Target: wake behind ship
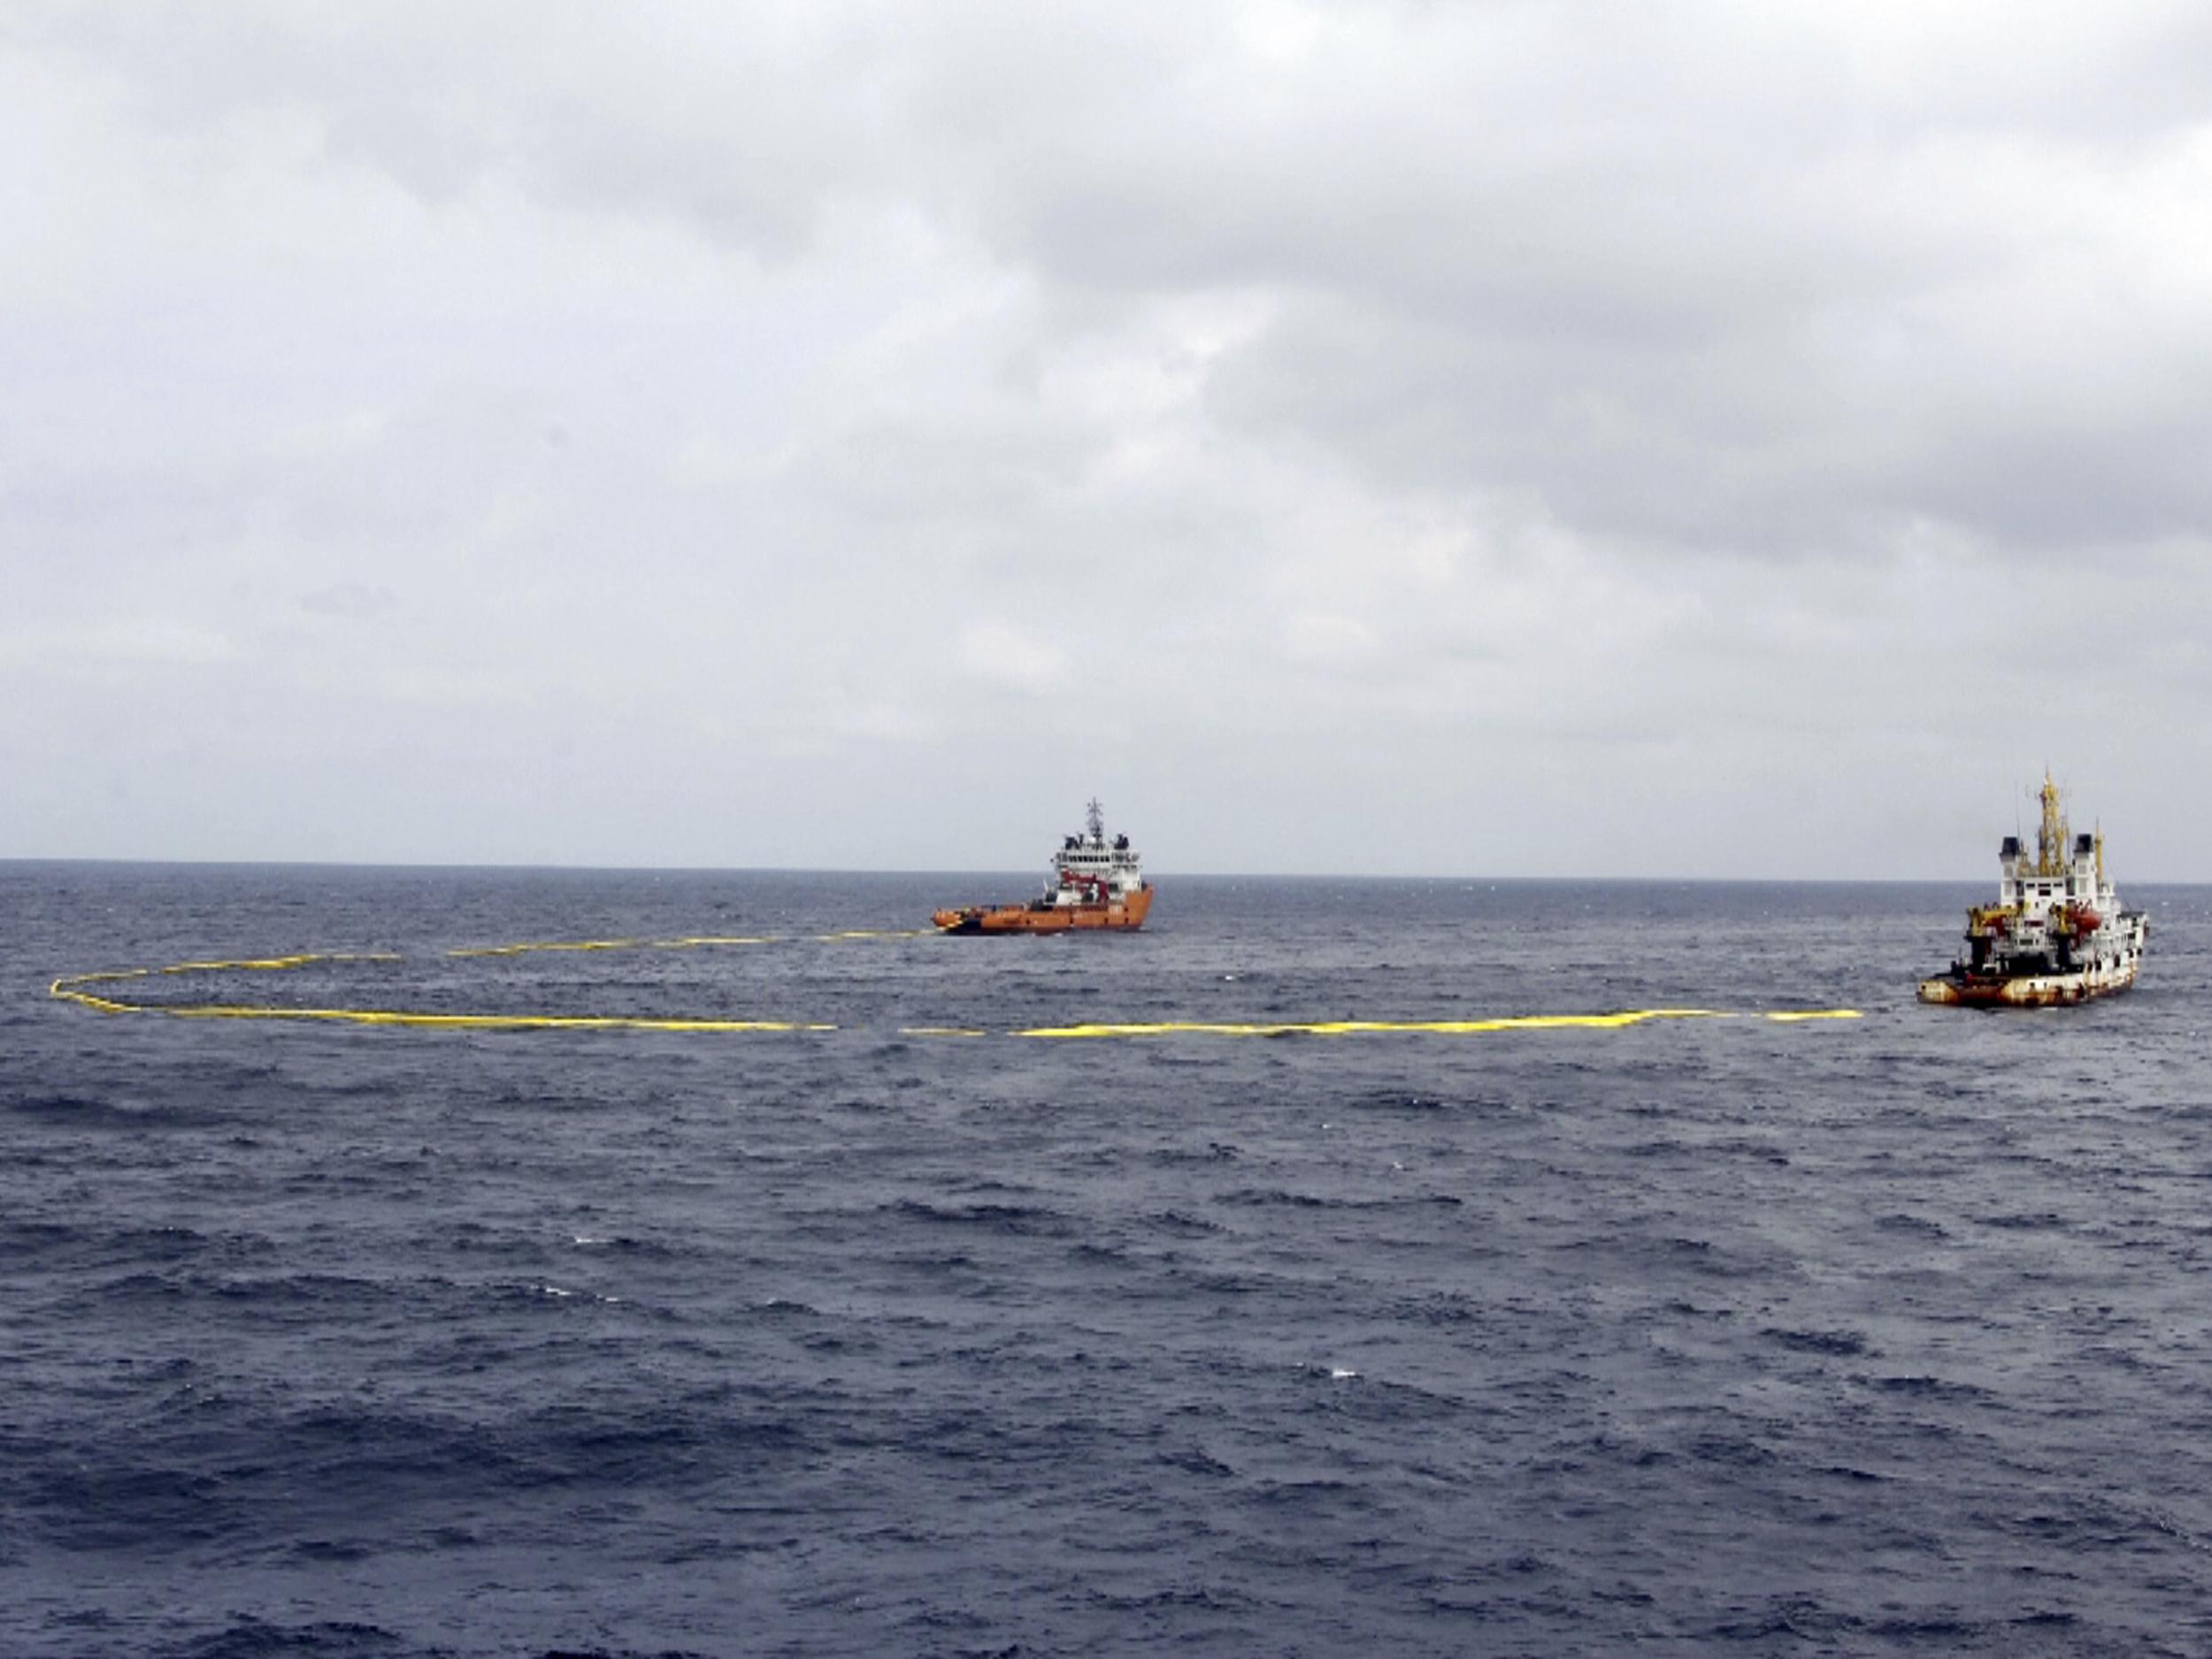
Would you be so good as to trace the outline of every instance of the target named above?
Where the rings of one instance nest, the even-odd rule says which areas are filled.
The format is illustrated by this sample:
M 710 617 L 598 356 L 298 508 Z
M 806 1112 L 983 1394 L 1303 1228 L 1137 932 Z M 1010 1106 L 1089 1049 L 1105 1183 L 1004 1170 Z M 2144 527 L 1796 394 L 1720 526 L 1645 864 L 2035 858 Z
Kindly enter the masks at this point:
M 1086 833 L 1067 835 L 1053 860 L 1042 895 L 1028 903 L 941 910 L 932 918 L 941 931 L 951 933 L 1056 933 L 1079 930 L 1133 931 L 1141 926 L 1149 909 L 1154 890 L 1141 875 L 1140 858 L 1125 833 L 1106 840 L 1102 806 L 1095 798 L 1088 804 Z
M 2072 835 L 2060 806 L 2060 792 L 2047 772 L 2039 795 L 2042 810 L 2034 858 L 2029 859 L 2017 836 L 2007 836 L 2001 844 L 2000 902 L 1970 909 L 1963 953 L 1946 973 L 1920 982 L 1917 995 L 1922 1002 L 1947 1005 L 2043 1006 L 2077 1002 L 2127 989 L 2137 978 L 2148 932 L 2144 913 L 2125 911 L 2105 872 L 2102 833 Z

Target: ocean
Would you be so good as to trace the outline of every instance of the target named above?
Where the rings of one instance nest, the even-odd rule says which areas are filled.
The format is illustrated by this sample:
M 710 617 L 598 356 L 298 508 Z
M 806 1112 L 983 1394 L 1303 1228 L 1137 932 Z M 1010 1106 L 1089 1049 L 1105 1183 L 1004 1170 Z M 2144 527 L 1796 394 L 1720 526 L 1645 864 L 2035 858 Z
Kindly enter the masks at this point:
M 1033 877 L 457 871 L 0 864 L 0 1654 L 15 1656 L 999 1655 L 2203 1654 L 2212 1639 L 2212 888 L 2122 886 L 2154 928 L 2139 987 L 2075 1010 L 1996 1014 L 1919 1008 L 1914 981 L 1947 963 L 1972 885 L 1163 879 L 1141 935 L 959 940 L 914 933 L 938 904 L 1022 895 Z M 48 996 L 57 975 L 323 952 L 377 956 L 82 985 L 119 1001 L 645 1023 L 509 1028 L 107 1013 Z M 1433 1032 L 1021 1035 L 1068 1026 L 1494 1020 L 1655 1010 L 1702 1017 Z M 788 1029 L 656 1029 L 687 1018 Z M 453 954 L 587 941 L 618 948 Z

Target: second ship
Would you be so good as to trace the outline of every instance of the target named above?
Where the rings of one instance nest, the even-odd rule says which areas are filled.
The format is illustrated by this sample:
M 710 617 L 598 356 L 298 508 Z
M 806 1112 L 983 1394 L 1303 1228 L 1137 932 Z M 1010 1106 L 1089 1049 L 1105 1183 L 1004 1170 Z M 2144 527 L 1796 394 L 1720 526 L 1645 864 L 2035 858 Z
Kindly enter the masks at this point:
M 1102 806 L 1095 798 L 1088 804 L 1086 833 L 1067 835 L 1054 858 L 1042 895 L 1030 902 L 941 910 L 932 918 L 941 932 L 956 934 L 1056 933 L 1080 930 L 1133 931 L 1141 927 L 1149 910 L 1154 890 L 1142 876 L 1140 858 L 1125 833 L 1106 838 Z
M 1971 908 L 1962 952 L 1948 972 L 1919 983 L 1919 1000 L 1942 1005 L 2038 1007 L 2075 1003 L 2124 990 L 2134 984 L 2142 961 L 2148 929 L 2145 914 L 2124 910 L 2105 869 L 2102 833 L 2073 834 L 2062 810 L 2060 791 L 2047 772 L 2039 795 L 2041 818 L 2034 852 L 2029 855 L 2018 836 L 2004 837 L 2000 852 L 2001 880 L 1999 902 Z

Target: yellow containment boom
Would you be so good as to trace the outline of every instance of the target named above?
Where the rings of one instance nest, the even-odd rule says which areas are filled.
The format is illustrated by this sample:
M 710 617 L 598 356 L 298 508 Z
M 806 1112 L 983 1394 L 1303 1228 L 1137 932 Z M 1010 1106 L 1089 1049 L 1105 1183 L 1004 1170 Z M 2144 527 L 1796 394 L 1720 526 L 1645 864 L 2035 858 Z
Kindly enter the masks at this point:
M 159 967 L 101 971 L 62 976 L 50 984 L 49 996 L 108 1015 L 143 1014 L 197 1020 L 286 1021 L 444 1030 L 634 1032 L 718 1033 L 823 1033 L 840 1030 L 835 1024 L 783 1018 L 611 1015 L 590 1012 L 534 1014 L 263 1003 L 142 1002 L 91 989 L 174 975 L 289 972 L 321 964 L 395 964 L 408 959 L 396 952 L 321 952 L 187 962 Z M 1858 1019 L 1856 1009 L 1787 1010 L 1747 1013 L 1692 1008 L 1663 1008 L 1600 1013 L 1532 1014 L 1470 1019 L 1363 1019 L 1244 1023 L 1193 1021 L 1075 1023 L 995 1031 L 967 1025 L 900 1025 L 896 1034 L 910 1038 L 1089 1040 L 1153 1038 L 1352 1037 L 1390 1034 L 1455 1036 L 1549 1030 L 1619 1030 L 1655 1021 L 1753 1018 L 1778 1023 Z M 769 934 L 541 941 L 450 949 L 438 954 L 444 959 L 510 958 L 534 953 L 692 949 L 796 942 Z M 930 930 L 848 930 L 806 936 L 812 942 L 885 941 L 933 936 Z

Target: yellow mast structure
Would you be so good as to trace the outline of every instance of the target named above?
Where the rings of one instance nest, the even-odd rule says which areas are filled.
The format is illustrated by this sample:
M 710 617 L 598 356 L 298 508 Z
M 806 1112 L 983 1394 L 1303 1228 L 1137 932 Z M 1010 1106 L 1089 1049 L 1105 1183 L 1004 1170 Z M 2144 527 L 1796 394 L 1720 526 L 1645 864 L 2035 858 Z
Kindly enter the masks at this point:
M 2061 795 L 2047 764 L 2045 779 L 2039 792 L 2041 816 L 2038 839 L 2038 875 L 2062 875 L 2069 846 L 2069 826 L 2060 810 Z

